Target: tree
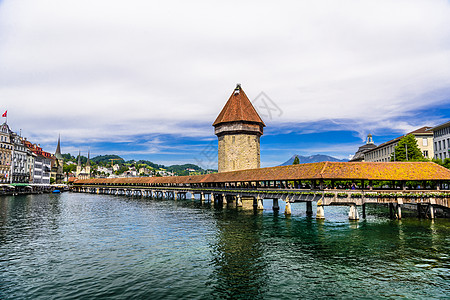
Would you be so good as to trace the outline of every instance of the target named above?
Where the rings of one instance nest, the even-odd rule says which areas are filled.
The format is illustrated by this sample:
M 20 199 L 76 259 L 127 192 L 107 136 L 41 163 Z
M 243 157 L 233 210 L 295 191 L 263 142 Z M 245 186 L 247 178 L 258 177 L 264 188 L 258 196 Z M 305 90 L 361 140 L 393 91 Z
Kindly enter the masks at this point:
M 295 158 L 293 162 L 293 165 L 299 164 L 300 162 L 298 156 L 295 156 Z
M 65 164 L 63 166 L 63 172 L 66 173 L 71 173 L 75 172 L 77 166 L 74 164 L 69 164 L 71 165 Z
M 392 153 L 391 157 L 391 161 L 424 161 L 426 160 L 418 146 L 417 141 L 414 135 L 410 134 L 405 136 L 399 141 L 397 145 L 394 149 L 394 153 Z
M 442 160 L 438 158 L 437 159 L 433 159 L 432 161 L 448 169 L 450 169 L 450 158 L 446 158 L 443 160 Z

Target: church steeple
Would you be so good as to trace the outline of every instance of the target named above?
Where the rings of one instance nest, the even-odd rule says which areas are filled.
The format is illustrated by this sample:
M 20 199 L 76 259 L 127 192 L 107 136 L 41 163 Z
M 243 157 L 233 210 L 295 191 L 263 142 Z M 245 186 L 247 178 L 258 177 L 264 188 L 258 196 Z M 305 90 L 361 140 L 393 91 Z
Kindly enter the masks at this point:
M 59 160 L 63 159 L 61 152 L 60 139 L 60 134 L 58 137 L 57 147 L 55 153 L 55 157 Z
M 91 169 L 90 164 L 90 150 L 88 150 L 88 154 L 87 161 L 85 169 L 85 171 L 87 174 L 88 178 L 90 178 Z
M 61 153 L 60 138 L 60 134 L 58 137 L 58 141 L 56 150 L 54 156 L 56 159 L 54 164 L 52 167 L 52 178 L 54 178 L 56 183 L 59 184 L 63 183 L 64 176 L 63 171 L 64 159 Z
M 80 166 L 81 166 L 81 151 L 79 151 L 78 160 L 77 165 Z

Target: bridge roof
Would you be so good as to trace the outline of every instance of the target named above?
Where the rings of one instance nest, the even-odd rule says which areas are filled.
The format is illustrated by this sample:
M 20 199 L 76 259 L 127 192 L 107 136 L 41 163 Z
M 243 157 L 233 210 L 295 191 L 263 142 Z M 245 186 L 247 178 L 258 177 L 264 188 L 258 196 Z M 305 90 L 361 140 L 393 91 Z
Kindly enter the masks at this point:
M 100 184 L 173 184 L 206 183 L 243 182 L 266 181 L 295 180 L 312 180 L 316 179 L 331 180 L 392 180 L 405 181 L 410 180 L 414 181 L 427 180 L 435 181 L 438 180 L 450 180 L 450 170 L 431 162 L 322 162 L 320 163 L 313 163 L 274 167 L 218 173 L 203 175 L 188 176 L 156 177 L 121 178 L 107 179 L 96 179 L 78 180 L 75 184 L 89 184 L 93 183 Z

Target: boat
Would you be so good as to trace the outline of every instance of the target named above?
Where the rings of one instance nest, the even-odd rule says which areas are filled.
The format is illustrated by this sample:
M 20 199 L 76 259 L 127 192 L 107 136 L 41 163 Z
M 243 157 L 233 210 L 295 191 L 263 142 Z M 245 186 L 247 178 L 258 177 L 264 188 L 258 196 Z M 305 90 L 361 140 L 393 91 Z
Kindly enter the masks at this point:
M 56 189 L 51 192 L 53 193 L 60 193 L 62 192 L 58 189 Z

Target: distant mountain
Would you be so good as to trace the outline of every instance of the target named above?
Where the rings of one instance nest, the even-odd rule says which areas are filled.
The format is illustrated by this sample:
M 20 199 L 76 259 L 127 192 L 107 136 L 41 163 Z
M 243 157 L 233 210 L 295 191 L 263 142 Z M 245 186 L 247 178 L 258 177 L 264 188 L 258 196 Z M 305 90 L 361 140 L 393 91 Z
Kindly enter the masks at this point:
M 326 155 L 318 154 L 310 156 L 293 155 L 289 160 L 282 164 L 280 165 L 283 166 L 288 165 L 292 165 L 293 162 L 296 156 L 299 158 L 300 164 L 307 163 L 312 163 L 328 161 L 335 162 L 346 162 L 349 160 L 347 159 L 338 159 L 334 157 Z

